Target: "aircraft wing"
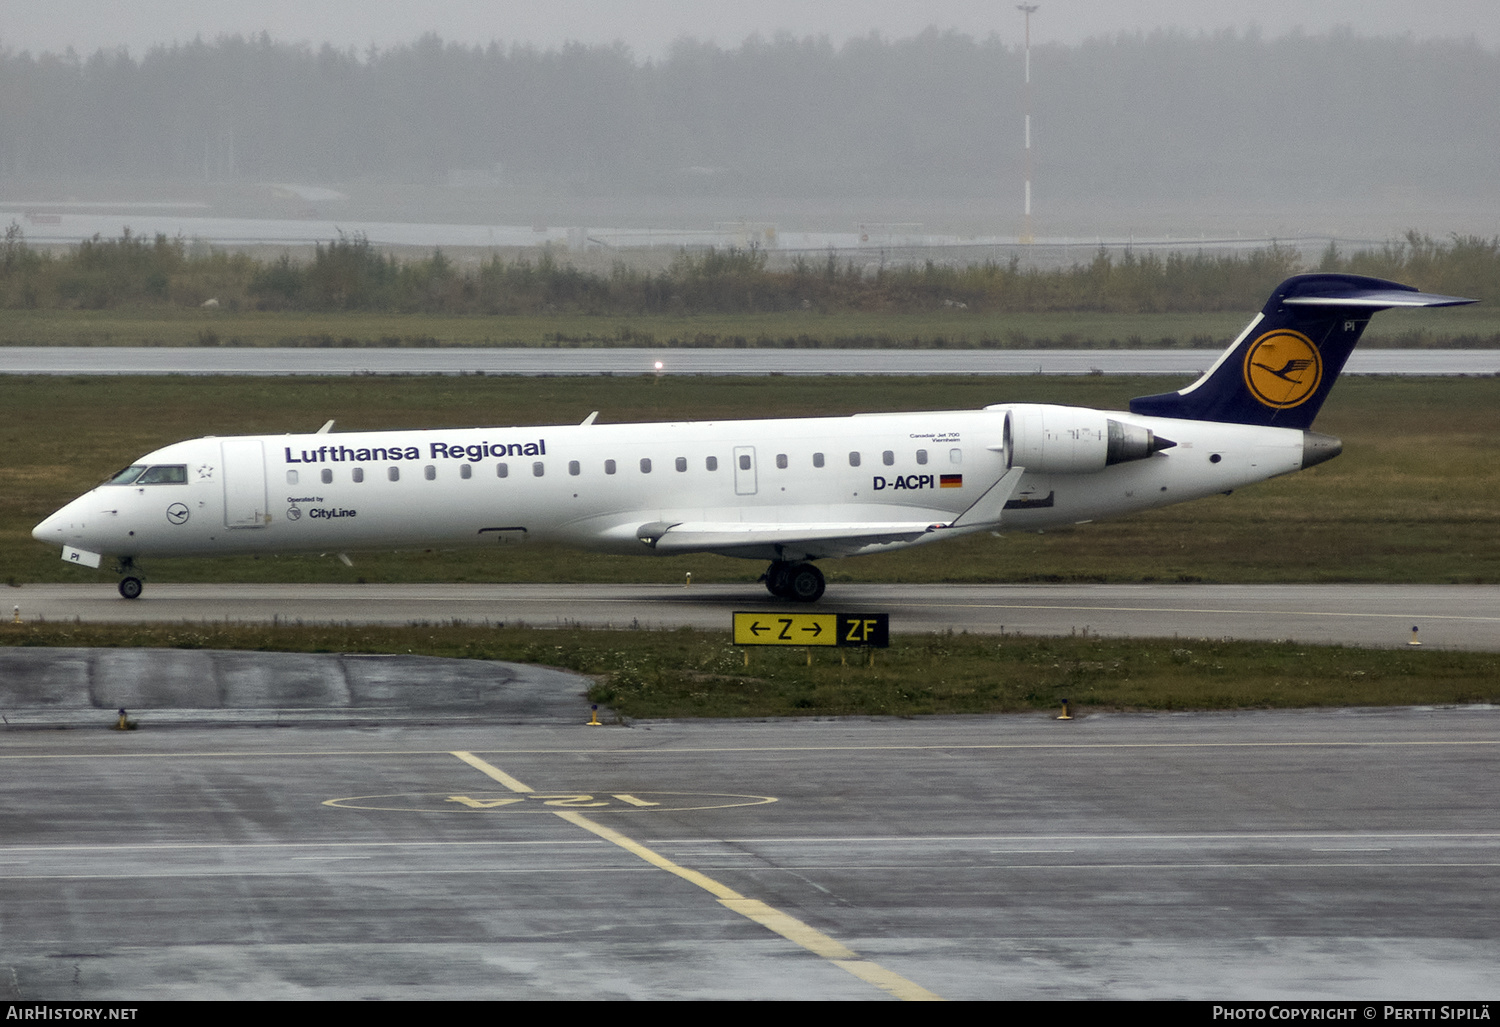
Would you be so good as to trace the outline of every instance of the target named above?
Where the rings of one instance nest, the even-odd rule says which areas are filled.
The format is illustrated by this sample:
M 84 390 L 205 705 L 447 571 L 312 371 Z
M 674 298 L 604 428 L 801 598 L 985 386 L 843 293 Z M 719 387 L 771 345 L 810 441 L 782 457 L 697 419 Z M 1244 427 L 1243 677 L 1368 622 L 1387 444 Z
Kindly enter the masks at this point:
M 637 531 L 637 538 L 660 552 L 729 552 L 777 547 L 815 552 L 822 556 L 848 555 L 867 550 L 872 546 L 913 542 L 931 533 L 941 531 L 961 534 L 999 526 L 1005 502 L 1011 497 L 1025 470 L 1017 466 L 1006 473 L 957 517 L 941 521 L 839 522 L 655 522 L 642 525 Z
M 643 524 L 636 536 L 661 553 L 692 552 L 715 552 L 785 546 L 801 549 L 811 546 L 821 553 L 840 555 L 856 552 L 873 545 L 913 541 L 942 526 L 933 522 L 766 522 L 699 522 Z

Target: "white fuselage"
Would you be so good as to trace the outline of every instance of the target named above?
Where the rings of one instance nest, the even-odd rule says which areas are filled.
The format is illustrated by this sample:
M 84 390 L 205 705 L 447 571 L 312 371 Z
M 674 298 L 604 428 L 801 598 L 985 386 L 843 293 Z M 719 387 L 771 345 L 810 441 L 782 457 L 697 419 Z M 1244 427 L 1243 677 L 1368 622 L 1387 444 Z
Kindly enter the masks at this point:
M 710 551 L 761 559 L 805 559 L 889 550 L 945 538 L 943 530 L 875 538 L 862 525 L 950 525 L 1021 461 L 1018 447 L 1007 445 L 1007 419 L 1073 410 L 1025 404 L 1007 404 L 980 410 L 734 421 L 365 432 L 198 439 L 168 446 L 139 459 L 138 465 L 186 469 L 182 480 L 101 485 L 63 508 L 34 529 L 36 539 L 106 556 L 135 558 L 493 545 L 538 539 L 618 553 Z M 1108 413 L 1108 418 L 1170 438 L 1175 446 L 1129 462 L 1078 471 L 1055 459 L 1020 475 L 1000 516 L 982 527 L 1027 530 L 1103 518 L 1206 496 L 1300 469 L 1305 435 L 1298 430 Z

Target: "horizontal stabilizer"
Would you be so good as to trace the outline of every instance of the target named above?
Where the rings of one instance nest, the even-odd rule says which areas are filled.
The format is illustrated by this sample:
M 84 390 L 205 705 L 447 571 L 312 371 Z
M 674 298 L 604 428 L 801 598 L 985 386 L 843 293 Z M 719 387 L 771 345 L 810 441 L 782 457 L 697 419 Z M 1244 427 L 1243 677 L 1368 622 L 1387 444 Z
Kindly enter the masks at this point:
M 1373 289 L 1346 293 L 1331 293 L 1289 297 L 1284 300 L 1285 305 L 1297 307 L 1336 307 L 1365 308 L 1376 310 L 1400 307 L 1435 307 L 1465 305 L 1477 302 L 1470 299 L 1418 292 L 1414 290 L 1385 290 Z

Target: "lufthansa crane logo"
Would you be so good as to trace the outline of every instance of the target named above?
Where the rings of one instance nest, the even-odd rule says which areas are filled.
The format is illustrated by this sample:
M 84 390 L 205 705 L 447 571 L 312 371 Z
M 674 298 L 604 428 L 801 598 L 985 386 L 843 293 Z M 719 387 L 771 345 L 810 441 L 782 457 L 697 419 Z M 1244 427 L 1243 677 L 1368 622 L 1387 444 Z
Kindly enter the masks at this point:
M 1311 398 L 1321 382 L 1323 370 L 1321 356 L 1317 348 L 1306 335 L 1286 329 L 1278 329 L 1262 335 L 1248 348 L 1244 365 L 1244 380 L 1251 393 L 1265 406 L 1280 409 L 1296 407 Z
M 173 503 L 166 509 L 166 517 L 171 524 L 180 525 L 184 523 L 189 519 L 190 513 L 188 507 L 181 503 Z

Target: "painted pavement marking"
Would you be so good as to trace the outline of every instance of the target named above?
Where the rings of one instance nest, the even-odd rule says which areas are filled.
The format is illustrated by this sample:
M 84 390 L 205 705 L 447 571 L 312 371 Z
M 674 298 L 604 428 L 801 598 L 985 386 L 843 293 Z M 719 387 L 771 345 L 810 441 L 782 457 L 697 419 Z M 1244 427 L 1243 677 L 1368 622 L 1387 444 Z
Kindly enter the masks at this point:
M 940 1000 L 939 996 L 870 960 L 861 958 L 856 952 L 830 936 L 758 900 L 746 897 L 708 876 L 672 861 L 638 842 L 575 811 L 558 809 L 557 816 L 628 851 L 654 866 L 683 879 L 710 893 L 724 906 L 824 958 L 848 973 L 902 1000 Z M 530 794 L 534 790 L 467 751 L 454 751 L 454 756 L 516 792 Z

